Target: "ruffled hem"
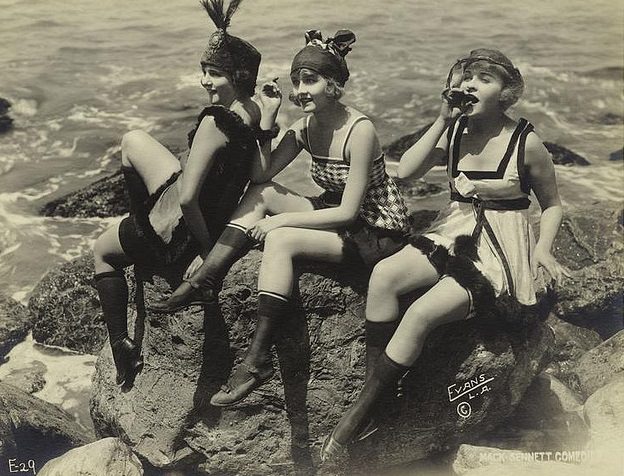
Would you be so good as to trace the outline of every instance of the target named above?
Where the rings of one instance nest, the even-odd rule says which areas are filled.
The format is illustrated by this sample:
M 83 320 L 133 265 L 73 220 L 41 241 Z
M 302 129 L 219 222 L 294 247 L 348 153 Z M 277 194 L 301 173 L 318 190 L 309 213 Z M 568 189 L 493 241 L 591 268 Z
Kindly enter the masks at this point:
M 555 298 L 553 294 L 549 293 L 536 304 L 527 305 L 519 302 L 514 296 L 504 293 L 497 297 L 494 288 L 488 279 L 475 267 L 476 252 L 473 238 L 468 235 L 460 235 L 455 239 L 454 248 L 458 255 L 451 255 L 448 249 L 427 237 L 420 235 L 408 237 L 408 243 L 422 252 L 429 260 L 440 276 L 450 276 L 461 286 L 471 293 L 474 312 L 481 319 L 501 319 L 514 328 L 521 328 L 545 319 L 552 308 Z

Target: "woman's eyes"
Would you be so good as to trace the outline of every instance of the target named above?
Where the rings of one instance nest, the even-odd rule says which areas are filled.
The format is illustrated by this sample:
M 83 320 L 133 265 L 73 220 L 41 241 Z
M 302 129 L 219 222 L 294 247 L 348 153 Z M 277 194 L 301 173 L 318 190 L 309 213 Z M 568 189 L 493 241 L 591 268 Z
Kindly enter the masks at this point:
M 203 71 L 204 74 L 207 74 L 212 77 L 222 77 L 223 75 L 220 71 L 208 69 Z

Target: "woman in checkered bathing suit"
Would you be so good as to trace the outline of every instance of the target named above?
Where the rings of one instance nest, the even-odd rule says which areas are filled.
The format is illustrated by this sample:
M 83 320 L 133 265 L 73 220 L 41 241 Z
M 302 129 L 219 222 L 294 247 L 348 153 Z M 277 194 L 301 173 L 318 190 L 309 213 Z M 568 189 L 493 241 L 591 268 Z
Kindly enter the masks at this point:
M 367 117 L 338 101 L 349 75 L 344 58 L 355 39 L 353 32 L 341 30 L 332 38 L 323 40 L 318 30 L 306 33 L 307 44 L 294 58 L 291 71 L 292 88 L 291 99 L 310 115 L 293 124 L 272 154 L 269 140 L 262 147 L 263 159 L 255 178 L 259 183 L 247 192 L 227 229 L 197 272 L 178 288 L 168 300 L 152 307 L 155 311 L 169 312 L 212 299 L 231 265 L 257 241 L 264 241 L 264 253 L 259 278 L 258 319 L 253 339 L 242 364 L 237 367 L 229 381 L 210 401 L 214 406 L 234 405 L 269 379 L 274 373 L 270 351 L 274 331 L 291 312 L 290 301 L 293 284 L 293 259 L 302 257 L 329 262 L 359 261 L 371 266 L 405 246 L 405 233 L 407 226 L 407 209 L 396 185 L 386 174 L 384 160 L 374 126 Z M 304 197 L 270 180 L 304 149 L 312 155 L 311 178 L 326 191 L 317 197 Z M 272 128 L 281 101 L 279 91 L 274 83 L 274 116 L 269 120 L 263 115 L 261 126 L 264 130 Z
M 526 120 L 513 121 L 504 111 L 518 100 L 523 90 L 523 78 L 507 57 L 495 50 L 479 49 L 456 63 L 450 72 L 439 117 L 423 137 L 402 156 L 398 176 L 423 176 L 433 165 L 446 163 L 452 199 L 423 236 L 410 238 L 410 244 L 394 255 L 378 263 L 371 275 L 366 307 L 367 371 L 364 386 L 356 402 L 345 414 L 323 445 L 321 455 L 324 460 L 341 453 L 348 444 L 366 437 L 377 429 L 375 418 L 388 409 L 398 381 L 416 361 L 429 332 L 442 324 L 465 319 L 475 313 L 482 316 L 503 303 L 508 312 L 529 313 L 536 302 L 534 277 L 538 267 L 543 267 L 556 282 L 569 273 L 552 257 L 551 247 L 561 221 L 562 213 L 552 161 L 541 141 Z M 542 209 L 539 240 L 536 245 L 528 221 L 529 195 L 532 188 Z M 398 297 L 421 287 L 428 290 L 411 304 L 399 322 Z

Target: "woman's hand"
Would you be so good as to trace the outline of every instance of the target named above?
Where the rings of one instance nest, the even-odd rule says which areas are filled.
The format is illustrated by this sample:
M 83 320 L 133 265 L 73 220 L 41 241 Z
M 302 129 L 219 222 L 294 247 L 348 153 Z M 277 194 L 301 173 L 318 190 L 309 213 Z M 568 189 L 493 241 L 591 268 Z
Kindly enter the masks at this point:
M 183 276 L 184 281 L 185 280 L 190 279 L 195 273 L 202 265 L 203 264 L 203 260 L 201 255 L 199 255 L 195 257 L 195 258 L 187 268 Z
M 278 78 L 274 78 L 271 82 L 264 83 L 260 89 L 259 100 L 262 117 L 262 122 L 272 124 L 274 123 L 282 101 L 282 94 L 277 82 Z M 270 128 L 270 126 L 265 128 Z
M 439 117 L 444 120 L 447 124 L 461 114 L 461 111 L 459 107 L 453 107 L 450 100 L 452 92 L 463 92 L 460 88 L 455 87 L 453 88 L 447 88 L 443 90 L 441 94 L 442 98 L 442 103 L 440 108 Z
M 248 236 L 257 241 L 257 242 L 261 242 L 265 240 L 267 234 L 271 231 L 277 228 L 285 226 L 284 220 L 282 215 L 277 215 L 269 217 L 260 220 L 252 227 L 247 231 Z
M 532 265 L 532 269 L 533 277 L 537 279 L 539 267 L 543 267 L 554 281 L 557 283 L 563 281 L 564 276 L 569 278 L 572 277 L 570 271 L 558 262 L 550 252 L 538 246 L 535 248 Z

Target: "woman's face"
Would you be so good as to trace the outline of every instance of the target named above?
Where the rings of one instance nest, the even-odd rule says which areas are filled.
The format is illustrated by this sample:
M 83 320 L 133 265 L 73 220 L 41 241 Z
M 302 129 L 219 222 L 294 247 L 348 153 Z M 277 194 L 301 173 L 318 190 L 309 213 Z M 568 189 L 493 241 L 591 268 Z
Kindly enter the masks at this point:
M 316 72 L 305 68 L 303 68 L 291 74 L 291 81 L 293 85 L 293 94 L 304 112 L 313 113 L 323 109 L 334 100 L 327 95 L 328 81 L 321 75 Z
M 211 105 L 220 105 L 228 107 L 232 104 L 237 95 L 236 91 L 229 75 L 222 70 L 212 65 L 202 65 L 202 73 L 201 84 L 208 93 L 209 97 L 209 101 Z
M 501 94 L 505 85 L 503 78 L 492 66 L 487 63 L 482 61 L 478 61 L 467 66 L 464 71 L 459 86 L 462 90 L 477 97 L 478 102 L 470 105 L 464 114 L 471 116 L 486 114 L 501 111 Z

